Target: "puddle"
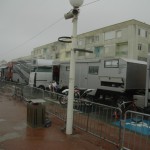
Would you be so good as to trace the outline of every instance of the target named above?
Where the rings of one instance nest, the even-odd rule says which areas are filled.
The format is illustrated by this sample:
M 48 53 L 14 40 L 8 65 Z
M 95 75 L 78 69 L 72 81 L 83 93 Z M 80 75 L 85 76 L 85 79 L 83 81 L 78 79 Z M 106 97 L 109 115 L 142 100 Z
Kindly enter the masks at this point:
M 26 128 L 27 126 L 27 125 L 24 121 L 24 123 L 18 125 L 14 127 L 12 127 L 16 130 L 21 130 Z
M 0 119 L 0 122 L 7 121 L 4 119 Z
M 14 133 L 9 133 L 4 135 L 0 137 L 0 142 L 3 142 L 7 140 L 14 139 L 18 137 L 20 137 L 20 135 L 16 132 L 12 132 Z

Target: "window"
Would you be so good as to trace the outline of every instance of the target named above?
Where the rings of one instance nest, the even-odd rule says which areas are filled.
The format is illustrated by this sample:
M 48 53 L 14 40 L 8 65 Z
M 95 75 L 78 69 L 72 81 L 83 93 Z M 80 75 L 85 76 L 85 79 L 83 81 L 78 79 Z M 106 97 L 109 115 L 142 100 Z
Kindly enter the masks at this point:
M 141 29 L 141 37 L 145 37 L 145 30 L 143 29 Z
M 148 35 L 148 32 L 144 29 L 140 28 L 142 29 L 138 29 L 138 35 L 145 38 L 146 37 L 147 39 Z
M 100 55 L 100 47 L 95 47 L 94 52 L 96 57 L 99 57 Z
M 31 68 L 31 72 L 35 72 L 36 70 L 36 68 Z
M 99 41 L 99 35 L 94 35 L 96 36 L 92 36 L 86 37 L 86 44 L 89 44 L 94 43 Z M 78 44 L 79 44 L 79 43 L 78 42 Z
M 138 50 L 142 50 L 142 44 L 138 44 Z
M 38 67 L 37 72 L 52 72 L 52 67 Z
M 66 71 L 70 71 L 70 66 L 66 66 Z
M 85 52 L 81 51 L 79 51 L 78 54 L 78 56 L 85 56 Z
M 148 37 L 148 33 L 149 32 L 145 31 L 145 37 Z
M 116 34 L 117 38 L 120 38 L 122 34 L 121 31 L 117 31 Z
M 115 31 L 109 31 L 111 32 L 106 32 L 105 35 L 105 40 L 114 39 L 115 37 Z
M 36 60 L 33 60 L 33 65 L 37 64 L 36 63 Z
M 53 51 L 57 50 L 57 47 L 53 45 L 52 47 L 51 45 L 51 48 Z
M 52 67 L 40 67 L 36 68 L 37 67 L 33 68 L 32 67 L 31 72 L 52 72 Z
M 99 36 L 97 35 L 95 36 L 94 37 L 94 42 L 98 42 L 99 40 Z
M 57 60 L 60 56 L 59 53 L 56 53 L 56 58 Z
M 43 53 L 46 53 L 47 52 L 47 48 L 43 48 Z
M 91 37 L 86 37 L 86 44 L 89 44 L 94 42 L 94 36 L 89 36 Z
M 148 44 L 148 53 L 150 53 L 150 44 Z
M 60 47 L 63 49 L 67 48 L 66 47 L 66 43 L 61 43 Z
M 98 47 L 94 47 L 94 49 L 95 57 L 99 57 L 103 52 L 104 48 L 103 46 L 96 46 Z
M 98 74 L 99 66 L 89 66 L 89 74 L 96 75 Z
M 104 67 L 107 68 L 118 68 L 119 66 L 119 60 L 115 59 L 117 60 L 108 60 L 104 61 Z
M 142 34 L 141 33 L 141 30 L 139 28 L 138 30 L 138 35 Z
M 68 58 L 70 57 L 70 50 L 68 53 L 68 50 L 65 54 L 67 59 Z
M 38 53 L 39 54 L 41 54 L 41 50 L 39 48 Z
M 128 43 L 124 42 L 125 43 L 120 43 L 116 44 L 116 56 L 119 57 L 128 57 Z
M 78 40 L 78 45 L 81 46 L 83 45 L 83 41 L 81 39 L 79 42 Z
M 147 62 L 147 58 L 139 56 L 138 55 L 138 60 Z
M 78 41 L 78 45 L 81 46 L 82 45 L 82 41 Z

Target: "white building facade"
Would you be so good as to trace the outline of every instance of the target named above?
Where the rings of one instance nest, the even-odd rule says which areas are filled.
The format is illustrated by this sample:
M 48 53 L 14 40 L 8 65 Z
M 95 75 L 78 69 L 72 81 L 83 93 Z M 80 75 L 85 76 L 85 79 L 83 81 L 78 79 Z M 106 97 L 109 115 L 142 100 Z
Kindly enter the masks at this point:
M 141 22 L 136 20 L 130 20 L 128 21 L 123 22 L 113 25 L 109 26 L 92 31 L 78 35 L 77 38 L 78 43 L 77 41 L 78 48 L 85 49 L 93 51 L 93 53 L 75 52 L 77 53 L 76 55 L 77 59 L 96 58 L 108 58 L 121 57 L 134 59 L 146 61 L 147 57 L 147 55 L 150 51 L 150 25 Z M 61 43 L 57 41 L 52 43 L 41 46 L 34 49 L 31 54 L 33 59 L 34 58 L 56 59 L 67 61 L 66 60 L 70 60 L 70 56 L 71 44 L 65 43 Z

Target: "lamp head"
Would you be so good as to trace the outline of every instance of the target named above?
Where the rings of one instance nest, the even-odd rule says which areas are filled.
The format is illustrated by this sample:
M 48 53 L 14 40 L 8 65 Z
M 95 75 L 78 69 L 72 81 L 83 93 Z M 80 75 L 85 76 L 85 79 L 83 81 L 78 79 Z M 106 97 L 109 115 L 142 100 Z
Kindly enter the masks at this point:
M 79 8 L 83 3 L 84 0 L 69 0 L 71 5 L 75 8 Z

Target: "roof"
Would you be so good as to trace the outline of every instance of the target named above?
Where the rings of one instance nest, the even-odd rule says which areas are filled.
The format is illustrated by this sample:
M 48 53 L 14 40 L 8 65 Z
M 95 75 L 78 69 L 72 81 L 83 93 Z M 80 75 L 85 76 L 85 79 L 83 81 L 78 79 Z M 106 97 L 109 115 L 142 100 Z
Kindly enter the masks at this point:
M 7 66 L 0 66 L 0 70 L 1 69 L 7 68 Z
M 81 37 L 86 35 L 92 32 L 92 33 L 96 32 L 96 33 L 100 31 L 105 32 L 112 31 L 112 29 L 115 30 L 117 30 L 123 27 L 127 27 L 129 25 L 137 25 L 144 26 L 146 28 L 150 28 L 150 25 L 144 22 L 139 21 L 134 19 L 129 20 L 125 21 L 110 25 L 103 27 L 93 30 L 83 33 L 82 33 L 77 36 Z
M 33 66 L 51 66 L 53 62 L 53 60 L 39 59 L 34 59 L 32 63 Z
M 143 61 L 136 60 L 134 59 L 122 58 L 121 59 L 127 62 L 134 63 L 143 64 L 147 65 L 147 62 Z

